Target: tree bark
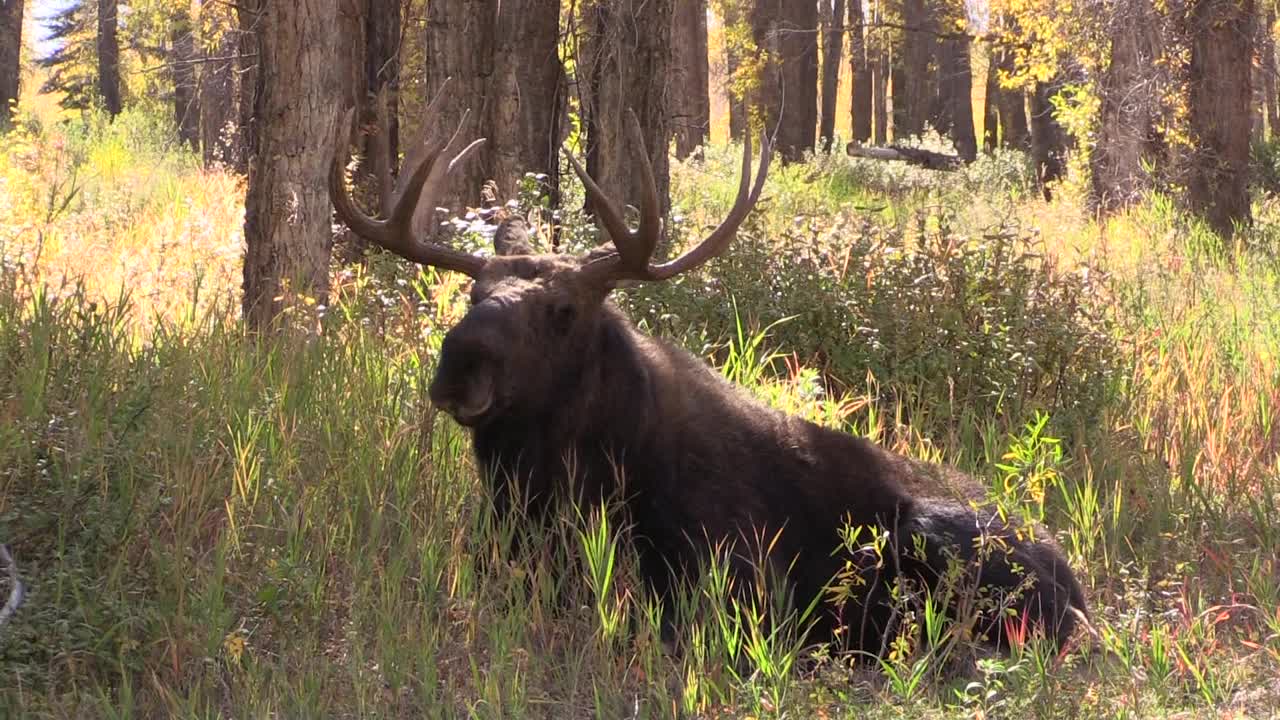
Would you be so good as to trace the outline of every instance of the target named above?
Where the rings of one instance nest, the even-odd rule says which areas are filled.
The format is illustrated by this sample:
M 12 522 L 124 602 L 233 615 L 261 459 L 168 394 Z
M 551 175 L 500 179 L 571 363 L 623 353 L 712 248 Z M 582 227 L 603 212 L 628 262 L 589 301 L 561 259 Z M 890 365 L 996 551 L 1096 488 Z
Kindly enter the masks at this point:
M 184 5 L 178 8 L 170 19 L 170 59 L 174 89 L 174 119 L 180 141 L 195 150 L 199 150 L 201 137 L 200 126 L 201 113 L 198 100 L 198 88 L 195 65 L 197 60 L 195 37 L 189 8 Z
M 1143 164 L 1149 164 L 1158 141 L 1154 127 L 1159 115 L 1159 88 L 1153 77 L 1157 47 L 1154 10 L 1148 0 L 1125 0 L 1111 19 L 1111 56 L 1100 82 L 1100 114 L 1094 147 L 1090 156 L 1091 174 L 1090 203 L 1096 211 L 1105 214 L 1136 201 L 1150 180 Z
M 852 138 L 855 143 L 866 143 L 872 139 L 872 105 L 873 83 L 871 69 L 871 62 L 868 56 L 868 44 L 864 29 L 864 12 L 862 0 L 848 0 L 847 24 L 850 34 L 850 46 Z
M 0 4 L 0 38 L 7 38 L 0 46 L 0 131 L 10 127 L 12 110 L 19 98 L 21 69 L 20 63 L 24 0 L 3 0 Z
M 1032 156 L 1038 184 L 1046 202 L 1052 199 L 1051 185 L 1065 175 L 1065 155 L 1067 147 L 1067 134 L 1055 117 L 1051 99 L 1057 91 L 1057 83 L 1037 82 L 1031 97 L 1031 117 L 1030 128 Z
M 820 0 L 823 13 L 823 45 L 821 110 L 819 135 L 824 153 L 830 153 L 832 149 L 839 82 L 839 73 L 844 41 L 845 0 Z
M 968 38 L 949 37 L 938 43 L 938 82 L 939 94 L 938 131 L 950 136 L 959 156 L 967 163 L 975 159 L 977 150 L 971 100 L 972 86 L 972 77 Z
M 1197 142 L 1189 173 L 1188 198 L 1192 209 L 1204 217 L 1210 226 L 1224 237 L 1229 237 L 1236 228 L 1250 222 L 1248 184 L 1250 137 L 1251 67 L 1254 13 L 1254 0 L 1196 0 L 1191 4 L 1189 23 L 1191 57 L 1188 72 L 1190 126 Z
M 339 0 L 293 0 L 262 3 L 257 14 L 258 63 L 254 141 L 245 208 L 244 314 L 251 328 L 261 331 L 273 329 L 284 308 L 294 304 L 299 295 L 327 303 L 332 211 L 327 191 L 328 160 L 342 93 L 336 32 Z
M 666 106 L 666 78 L 671 59 L 670 36 L 666 30 L 671 25 L 672 0 L 596 0 L 583 9 L 584 30 L 578 62 L 583 111 L 586 129 L 586 168 L 604 192 L 619 202 L 638 206 L 642 193 L 642 182 L 624 127 L 628 108 L 632 108 L 638 117 L 652 166 L 663 214 L 670 209 L 668 147 L 670 135 Z
M 703 145 L 709 136 L 710 118 L 710 107 L 706 0 L 675 0 L 672 18 L 672 96 L 670 100 L 670 120 L 675 140 L 675 154 L 682 159 L 687 158 Z
M 751 12 L 752 33 L 757 46 L 767 59 L 760 82 L 759 103 L 763 106 L 768 130 L 776 133 L 778 154 L 785 163 L 801 160 L 805 152 L 813 150 L 817 119 L 818 52 L 817 45 L 817 4 L 812 0 L 758 0 Z
M 486 179 L 497 185 L 497 198 L 513 198 L 526 170 L 546 175 L 548 188 L 557 188 L 561 108 L 564 101 L 564 81 L 557 48 L 560 3 L 556 0 L 437 0 L 428 4 L 425 43 L 427 97 L 435 97 L 447 78 L 452 78 L 435 117 L 425 119 L 430 130 L 437 134 L 452 133 L 468 108 L 471 114 L 463 131 L 469 137 L 485 137 L 488 141 L 452 175 L 449 184 L 441 190 L 441 204 L 456 210 L 464 204 L 478 205 Z M 422 208 L 414 224 L 425 230 L 434 209 Z
M 118 13 L 118 0 L 98 0 L 97 28 L 98 84 L 99 93 L 105 109 L 113 118 L 122 111 L 119 70 Z

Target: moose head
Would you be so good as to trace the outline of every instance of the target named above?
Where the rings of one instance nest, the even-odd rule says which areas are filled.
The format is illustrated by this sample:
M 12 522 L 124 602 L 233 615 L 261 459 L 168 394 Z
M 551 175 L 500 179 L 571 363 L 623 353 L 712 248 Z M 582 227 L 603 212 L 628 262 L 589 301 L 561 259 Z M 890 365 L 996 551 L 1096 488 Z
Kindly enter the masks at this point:
M 752 142 L 746 139 L 738 197 L 724 221 L 690 250 L 668 262 L 655 264 L 651 259 L 663 229 L 653 172 L 634 111 L 628 113 L 627 131 L 642 184 L 639 227 L 630 230 L 621 211 L 570 153 L 565 153 L 582 182 L 609 241 L 585 255 L 533 254 L 527 241 L 527 232 L 520 218 L 506 220 L 495 237 L 495 256 L 476 256 L 414 237 L 411 228 L 417 206 L 432 207 L 445 177 L 485 140 L 477 140 L 458 150 L 459 131 L 447 143 L 429 139 L 412 154 L 391 197 L 389 217 L 375 220 L 358 210 L 344 185 L 341 144 L 337 144 L 331 167 L 330 192 L 339 218 L 360 236 L 414 263 L 463 273 L 473 279 L 468 313 L 445 336 L 437 372 L 428 392 L 433 402 L 462 425 L 475 428 L 511 413 L 533 413 L 555 402 L 558 379 L 575 374 L 597 336 L 609 293 L 621 282 L 658 282 L 695 269 L 726 250 L 761 193 L 770 159 L 768 138 L 762 140 L 762 158 L 753 183 L 751 174 Z M 350 127 L 351 112 L 340 128 Z

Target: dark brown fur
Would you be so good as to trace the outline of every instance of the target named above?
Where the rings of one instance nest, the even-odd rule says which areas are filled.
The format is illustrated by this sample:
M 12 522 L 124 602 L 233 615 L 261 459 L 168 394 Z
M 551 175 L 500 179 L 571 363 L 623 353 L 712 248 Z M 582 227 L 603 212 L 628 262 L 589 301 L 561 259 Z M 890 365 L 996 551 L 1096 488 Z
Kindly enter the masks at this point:
M 861 605 L 839 618 L 830 607 L 821 611 L 815 637 L 824 638 L 846 622 L 855 647 L 878 653 L 891 623 L 885 588 L 898 576 L 934 582 L 949 549 L 971 558 L 975 538 L 983 531 L 1004 538 L 1013 552 L 981 561 L 982 585 L 995 591 L 1016 586 L 1021 580 L 1012 563 L 1034 574 L 1031 590 L 1014 605 L 1060 642 L 1073 631 L 1077 619 L 1068 607 L 1085 612 L 1083 593 L 1060 552 L 1051 542 L 1022 540 L 962 504 L 915 498 L 904 488 L 918 484 L 921 466 L 864 440 L 781 413 L 754 400 L 685 350 L 639 332 L 606 298 L 607 290 L 584 280 L 578 270 L 587 258 L 507 254 L 492 259 L 473 284 L 471 311 L 447 334 L 430 392 L 433 402 L 471 429 L 478 462 L 494 481 L 497 507 L 506 510 L 514 494 L 526 498 L 535 517 L 570 496 L 589 501 L 620 497 L 646 580 L 659 594 L 669 591 L 672 580 L 687 577 L 705 560 L 709 542 L 781 534 L 769 558 L 784 570 L 796 600 L 803 606 L 822 591 L 849 556 L 834 555 L 843 523 L 890 529 L 897 541 L 879 578 L 860 590 Z M 987 616 L 983 628 L 993 643 L 1004 645 L 1002 624 Z M 911 558 L 912 535 L 924 537 L 926 558 Z M 506 251 L 527 252 L 527 243 L 518 238 L 501 243 Z M 524 228 L 506 227 L 503 238 Z

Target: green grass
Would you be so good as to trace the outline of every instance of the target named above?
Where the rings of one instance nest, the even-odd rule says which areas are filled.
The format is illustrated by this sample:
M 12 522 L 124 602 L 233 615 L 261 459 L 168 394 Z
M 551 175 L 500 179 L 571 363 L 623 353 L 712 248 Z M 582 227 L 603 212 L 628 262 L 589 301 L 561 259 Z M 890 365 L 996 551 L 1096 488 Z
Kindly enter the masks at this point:
M 795 642 L 803 612 L 777 623 L 777 598 L 758 592 L 732 605 L 722 562 L 675 599 L 682 626 L 673 648 L 661 642 L 657 604 L 644 590 L 614 514 L 582 507 L 543 532 L 494 522 L 463 431 L 431 410 L 424 396 L 442 331 L 460 315 L 459 281 L 377 259 L 366 272 L 340 273 L 321 337 L 252 341 L 235 318 L 238 226 L 237 178 L 200 169 L 150 136 L 142 118 L 115 129 L 34 129 L 0 140 L 0 538 L 12 545 L 31 590 L 26 605 L 0 633 L 0 717 L 1268 717 L 1280 703 L 1280 432 L 1280 266 L 1265 253 L 1221 249 L 1159 197 L 1104 227 L 1086 221 L 1071 198 L 1049 205 L 1032 198 L 1014 157 L 995 158 L 950 177 L 843 159 L 820 159 L 780 171 L 742 241 L 743 253 L 678 286 L 632 292 L 622 300 L 651 329 L 678 338 L 766 402 L 923 459 L 958 463 L 1008 512 L 1046 519 L 1089 592 L 1097 628 L 1059 657 L 1030 635 L 1005 659 L 978 654 L 929 604 L 916 609 L 883 662 L 869 664 Z M 676 203 L 689 231 L 716 220 L 732 200 L 732 148 L 674 169 Z M 858 245 L 882 282 L 813 266 L 786 288 L 795 303 L 755 290 L 750 257 L 800 264 L 807 249 Z M 1009 380 L 1008 367 L 1027 361 L 1026 379 L 1066 351 L 1010 341 L 1081 338 L 1082 357 L 1053 365 L 1061 384 Z M 910 356 L 929 327 L 963 333 L 971 349 Z M 850 317 L 898 333 L 878 347 L 845 323 Z M 1028 256 L 1024 270 L 1008 271 L 1012 251 L 981 250 L 989 234 Z M 1074 288 L 1081 313 L 1051 311 L 1064 289 Z M 919 296 L 900 294 L 911 269 L 921 278 Z M 571 212 L 570 244 L 591 235 Z M 1261 202 L 1259 238 L 1278 221 Z M 1097 284 L 1072 284 L 1087 265 Z M 1002 320 L 971 327 L 974 312 Z M 116 272 L 126 259 L 148 271 Z

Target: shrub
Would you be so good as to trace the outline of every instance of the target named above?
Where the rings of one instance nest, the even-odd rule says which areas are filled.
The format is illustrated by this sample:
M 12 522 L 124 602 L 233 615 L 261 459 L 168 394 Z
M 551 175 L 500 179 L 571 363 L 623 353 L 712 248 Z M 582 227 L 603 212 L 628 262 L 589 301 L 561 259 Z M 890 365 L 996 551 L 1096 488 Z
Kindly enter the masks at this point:
M 885 390 L 934 417 L 951 418 L 960 408 L 978 415 L 1003 415 L 1018 423 L 1032 408 L 1089 419 L 1099 411 L 1115 368 L 1104 276 L 1087 268 L 1063 272 L 1043 252 L 1035 236 L 1004 227 L 973 238 L 955 232 L 947 213 L 919 214 L 907 229 L 875 223 L 865 215 L 844 210 L 828 226 L 816 219 L 797 218 L 779 237 L 766 238 L 757 221 L 750 221 L 730 252 L 715 263 L 714 271 L 681 276 L 672 282 L 638 288 L 625 293 L 621 300 L 638 322 L 681 340 L 694 351 L 715 352 L 714 340 L 735 335 L 734 307 L 758 326 L 793 315 L 795 319 L 773 329 L 773 344 L 822 369 L 827 383 L 839 392 L 873 374 Z

